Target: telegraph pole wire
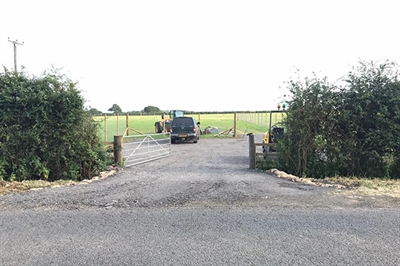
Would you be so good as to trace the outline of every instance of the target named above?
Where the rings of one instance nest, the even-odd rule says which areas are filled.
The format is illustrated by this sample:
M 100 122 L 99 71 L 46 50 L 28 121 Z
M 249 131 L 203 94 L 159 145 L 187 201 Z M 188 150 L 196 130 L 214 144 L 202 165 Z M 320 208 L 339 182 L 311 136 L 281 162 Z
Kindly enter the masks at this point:
M 14 53 L 14 72 L 17 73 L 17 45 L 24 45 L 24 42 L 18 42 L 18 40 L 10 40 L 9 36 L 8 39 L 8 41 L 13 43 Z

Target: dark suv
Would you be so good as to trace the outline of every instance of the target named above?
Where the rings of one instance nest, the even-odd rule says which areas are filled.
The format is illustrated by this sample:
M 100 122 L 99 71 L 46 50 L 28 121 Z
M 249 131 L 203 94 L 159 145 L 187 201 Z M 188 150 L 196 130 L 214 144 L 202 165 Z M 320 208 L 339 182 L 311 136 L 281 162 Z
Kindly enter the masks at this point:
M 200 133 L 200 127 L 199 129 L 200 122 L 196 123 L 195 119 L 192 117 L 175 117 L 172 122 L 170 127 L 170 131 L 171 143 L 175 143 L 176 140 L 192 140 L 194 144 L 195 142 L 196 144 L 199 139 Z

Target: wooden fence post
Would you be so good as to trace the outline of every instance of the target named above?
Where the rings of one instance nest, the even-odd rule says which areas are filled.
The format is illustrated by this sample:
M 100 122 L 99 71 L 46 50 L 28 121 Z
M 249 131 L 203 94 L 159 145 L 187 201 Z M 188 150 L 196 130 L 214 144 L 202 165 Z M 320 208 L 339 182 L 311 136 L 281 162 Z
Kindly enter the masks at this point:
M 129 113 L 127 113 L 126 116 L 126 127 L 124 128 L 128 129 L 126 131 L 126 135 L 129 136 L 130 127 L 129 124 Z
M 114 136 L 114 147 L 113 145 L 114 159 L 115 163 L 119 165 L 122 165 L 123 161 L 122 150 L 122 136 Z
M 236 138 L 237 136 L 237 113 L 234 113 L 234 133 L 233 137 Z
M 105 113 L 104 116 L 104 142 L 107 142 L 107 117 Z
M 272 122 L 272 111 L 271 109 L 270 114 L 269 125 L 268 130 L 271 130 Z
M 119 135 L 119 116 L 117 112 L 116 117 L 117 119 L 116 124 L 117 128 L 116 133 L 116 135 Z
M 254 136 L 251 132 L 248 136 L 249 136 L 249 168 L 254 169 L 256 168 L 256 160 L 255 149 L 254 140 Z

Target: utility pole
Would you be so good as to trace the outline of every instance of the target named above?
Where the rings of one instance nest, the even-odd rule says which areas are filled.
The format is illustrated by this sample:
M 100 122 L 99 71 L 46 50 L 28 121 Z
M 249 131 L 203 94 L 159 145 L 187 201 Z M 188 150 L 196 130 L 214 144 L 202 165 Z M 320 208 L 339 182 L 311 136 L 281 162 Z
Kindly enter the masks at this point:
M 13 43 L 14 53 L 14 72 L 17 73 L 17 45 L 23 45 L 24 43 L 25 42 L 20 43 L 20 42 L 17 41 L 19 40 L 10 40 L 9 36 L 8 38 L 8 41 Z

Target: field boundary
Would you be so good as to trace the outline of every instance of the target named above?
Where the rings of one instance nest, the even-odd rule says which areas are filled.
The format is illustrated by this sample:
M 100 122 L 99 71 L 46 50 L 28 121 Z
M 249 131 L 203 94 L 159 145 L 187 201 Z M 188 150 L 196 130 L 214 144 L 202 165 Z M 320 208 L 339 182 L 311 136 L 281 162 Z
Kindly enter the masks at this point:
M 276 124 L 282 121 L 286 116 L 284 111 L 266 111 L 265 112 L 231 113 L 209 113 L 205 114 L 199 113 L 186 113 L 185 116 L 190 116 L 196 119 L 196 121 L 201 123 L 200 127 L 202 131 L 207 132 L 206 129 L 211 128 L 217 130 L 210 133 L 216 137 L 235 137 L 244 136 L 249 133 L 262 134 L 268 130 L 270 124 Z M 97 116 L 92 118 L 99 124 L 99 135 L 104 143 L 113 141 L 113 136 L 136 134 L 151 134 L 155 133 L 155 124 L 161 120 L 161 116 L 155 115 L 115 115 L 105 114 L 102 116 Z

